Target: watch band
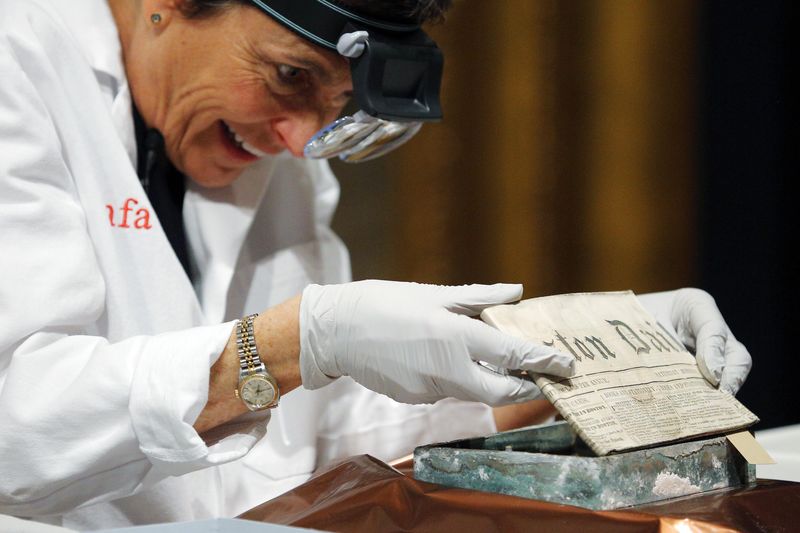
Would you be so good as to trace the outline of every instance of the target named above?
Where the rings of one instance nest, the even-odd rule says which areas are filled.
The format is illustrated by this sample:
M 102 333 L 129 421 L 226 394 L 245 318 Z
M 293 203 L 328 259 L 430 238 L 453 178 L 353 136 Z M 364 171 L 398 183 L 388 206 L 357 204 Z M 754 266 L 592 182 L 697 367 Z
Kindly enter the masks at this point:
M 274 408 L 278 405 L 280 394 L 277 382 L 274 377 L 270 375 L 259 355 L 254 332 L 254 320 L 258 315 L 253 313 L 236 322 L 235 331 L 240 370 L 238 387 L 234 392 L 236 397 L 242 400 L 247 408 L 251 411 L 257 411 Z
M 247 316 L 236 322 L 236 338 L 237 350 L 240 366 L 240 379 L 247 375 L 249 375 L 259 372 L 266 372 L 266 368 L 259 355 L 254 333 L 254 319 L 259 315 L 256 313 Z

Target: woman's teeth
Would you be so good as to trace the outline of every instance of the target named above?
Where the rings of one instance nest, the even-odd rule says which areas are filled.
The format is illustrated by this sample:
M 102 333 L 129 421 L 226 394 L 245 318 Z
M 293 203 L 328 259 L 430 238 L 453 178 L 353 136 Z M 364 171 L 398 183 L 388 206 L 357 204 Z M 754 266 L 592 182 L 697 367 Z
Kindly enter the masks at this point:
M 257 157 L 262 158 L 266 156 L 267 154 L 246 142 L 246 141 L 226 123 L 223 120 L 223 125 L 224 125 L 229 138 L 240 148 Z

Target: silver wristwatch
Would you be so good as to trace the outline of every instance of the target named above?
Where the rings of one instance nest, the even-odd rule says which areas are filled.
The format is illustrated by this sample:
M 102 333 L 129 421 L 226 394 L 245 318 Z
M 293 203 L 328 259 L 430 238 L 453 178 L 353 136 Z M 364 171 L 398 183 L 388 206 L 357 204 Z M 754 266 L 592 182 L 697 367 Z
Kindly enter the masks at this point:
M 240 366 L 239 380 L 235 395 L 242 400 L 248 409 L 252 411 L 257 411 L 277 407 L 280 395 L 276 380 L 269 373 L 259 355 L 255 339 L 253 322 L 257 314 L 252 314 L 236 322 L 236 340 Z

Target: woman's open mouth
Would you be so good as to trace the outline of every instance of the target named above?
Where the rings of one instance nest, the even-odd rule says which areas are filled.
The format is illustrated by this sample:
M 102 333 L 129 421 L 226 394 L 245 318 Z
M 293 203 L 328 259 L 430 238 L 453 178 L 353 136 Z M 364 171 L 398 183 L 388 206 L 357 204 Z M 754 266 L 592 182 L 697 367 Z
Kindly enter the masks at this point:
M 262 158 L 268 154 L 248 143 L 234 130 L 226 123 L 220 119 L 220 127 L 225 146 L 231 154 L 237 159 L 250 162 Z

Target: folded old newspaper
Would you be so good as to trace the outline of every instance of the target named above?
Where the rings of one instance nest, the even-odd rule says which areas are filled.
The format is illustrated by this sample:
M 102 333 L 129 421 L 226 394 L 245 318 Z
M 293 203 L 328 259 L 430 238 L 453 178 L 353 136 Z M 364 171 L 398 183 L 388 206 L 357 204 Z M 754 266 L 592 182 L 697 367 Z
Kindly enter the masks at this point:
M 480 318 L 504 332 L 551 346 L 576 358 L 576 371 L 573 377 L 565 378 L 536 374 L 533 378 L 544 394 L 594 452 L 599 455 L 707 435 L 727 433 L 758 423 L 758 418 L 732 396 L 711 386 L 699 372 L 694 356 L 643 308 L 632 291 L 618 292 L 569 294 L 529 299 L 516 304 L 495 306 L 483 311 Z

